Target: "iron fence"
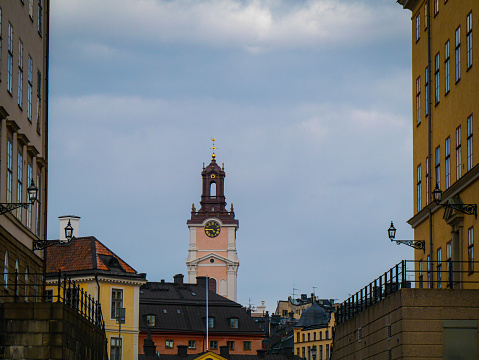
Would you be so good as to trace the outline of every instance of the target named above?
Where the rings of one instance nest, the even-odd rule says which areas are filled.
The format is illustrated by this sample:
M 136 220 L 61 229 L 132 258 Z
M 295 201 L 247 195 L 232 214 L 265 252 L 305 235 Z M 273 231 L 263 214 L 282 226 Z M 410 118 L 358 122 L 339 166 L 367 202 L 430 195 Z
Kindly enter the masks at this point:
M 44 284 L 44 274 L 40 273 L 20 273 L 16 271 L 13 273 L 3 273 L 3 283 L 0 283 L 0 302 L 61 302 L 75 310 L 82 316 L 103 330 L 105 329 L 105 324 L 103 318 L 100 301 L 96 300 L 71 279 L 63 274 L 59 271 L 56 278 L 49 277 L 48 284 Z
M 477 288 L 479 283 L 479 273 L 475 273 L 475 268 L 479 262 L 469 261 L 425 261 L 403 260 L 344 301 L 337 309 L 336 316 L 336 322 L 340 324 L 346 321 L 402 288 L 417 288 L 436 289 L 447 288 L 451 289 L 458 288 Z

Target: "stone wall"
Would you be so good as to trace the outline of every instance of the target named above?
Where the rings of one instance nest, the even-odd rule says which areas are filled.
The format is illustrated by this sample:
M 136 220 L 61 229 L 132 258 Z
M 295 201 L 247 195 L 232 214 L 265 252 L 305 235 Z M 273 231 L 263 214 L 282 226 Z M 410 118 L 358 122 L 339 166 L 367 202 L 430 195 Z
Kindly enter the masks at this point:
M 336 325 L 333 346 L 333 360 L 398 359 L 455 359 L 459 360 L 478 359 L 479 290 L 423 289 L 409 289 L 403 288 L 343 323 Z
M 22 359 L 83 360 L 107 360 L 107 348 L 105 332 L 80 315 L 77 311 L 62 303 L 50 303 L 28 302 L 26 303 L 0 303 L 0 359 Z

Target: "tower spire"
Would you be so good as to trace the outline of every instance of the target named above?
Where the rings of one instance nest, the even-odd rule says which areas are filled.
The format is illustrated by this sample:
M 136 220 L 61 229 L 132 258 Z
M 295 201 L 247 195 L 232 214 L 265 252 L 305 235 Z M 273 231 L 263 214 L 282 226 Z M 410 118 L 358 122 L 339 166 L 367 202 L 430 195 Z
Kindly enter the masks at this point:
M 213 143 L 212 147 L 210 149 L 214 150 L 213 151 L 212 156 L 212 162 L 216 162 L 215 157 L 216 157 L 215 153 L 215 149 L 217 149 L 217 147 L 215 147 L 215 144 L 216 138 L 211 138 L 211 140 Z

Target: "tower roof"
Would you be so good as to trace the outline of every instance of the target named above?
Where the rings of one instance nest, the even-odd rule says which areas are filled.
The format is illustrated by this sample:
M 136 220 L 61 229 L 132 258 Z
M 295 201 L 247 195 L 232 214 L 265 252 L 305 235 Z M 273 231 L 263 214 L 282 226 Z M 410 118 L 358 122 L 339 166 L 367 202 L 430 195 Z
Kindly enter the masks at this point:
M 303 312 L 300 319 L 296 325 L 296 327 L 307 327 L 321 325 L 327 325 L 329 321 L 329 317 L 324 308 L 320 306 L 317 302 L 314 302 L 313 305 Z

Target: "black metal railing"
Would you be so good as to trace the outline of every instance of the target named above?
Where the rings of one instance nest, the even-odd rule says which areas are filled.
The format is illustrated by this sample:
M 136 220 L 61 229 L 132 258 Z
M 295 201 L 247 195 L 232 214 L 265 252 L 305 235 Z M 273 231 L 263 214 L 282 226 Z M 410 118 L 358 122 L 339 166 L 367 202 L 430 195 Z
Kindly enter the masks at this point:
M 2 278 L 0 274 L 0 302 L 62 302 L 78 312 L 82 316 L 103 330 L 105 329 L 105 324 L 103 318 L 100 301 L 96 300 L 71 279 L 63 274 L 59 271 L 57 277 L 48 279 L 48 283 L 44 285 L 43 278 L 45 274 L 37 273 L 20 273 L 16 271 L 13 273 L 4 273 Z
M 447 288 L 451 289 L 458 288 L 478 287 L 471 284 L 479 284 L 479 274 L 473 277 L 475 268 L 479 270 L 479 262 L 469 261 L 425 261 L 403 260 L 379 277 L 351 296 L 346 300 L 337 308 L 336 317 L 336 322 L 340 324 L 346 321 L 402 288 L 423 288 L 436 289 Z

